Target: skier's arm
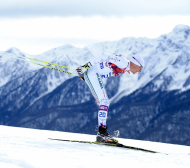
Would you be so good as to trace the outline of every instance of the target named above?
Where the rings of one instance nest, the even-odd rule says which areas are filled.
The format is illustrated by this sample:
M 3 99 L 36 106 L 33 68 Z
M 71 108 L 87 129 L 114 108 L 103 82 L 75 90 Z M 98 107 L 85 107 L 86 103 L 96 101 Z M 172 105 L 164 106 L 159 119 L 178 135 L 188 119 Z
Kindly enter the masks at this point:
M 86 64 L 76 69 L 78 73 L 78 74 L 82 74 L 86 71 L 91 67 L 106 60 L 109 62 L 113 63 L 119 67 L 120 68 L 126 68 L 128 64 L 129 61 L 123 56 L 119 56 L 111 55 L 104 54 L 100 56 L 95 58 L 95 59 L 90 62 L 89 62 Z
M 89 62 L 86 64 L 82 66 L 77 68 L 76 71 L 77 69 L 78 74 L 83 74 L 85 72 L 91 67 L 98 63 L 102 62 L 104 60 L 108 59 L 109 55 L 104 54 L 104 55 L 97 57 L 93 60 L 90 62 Z

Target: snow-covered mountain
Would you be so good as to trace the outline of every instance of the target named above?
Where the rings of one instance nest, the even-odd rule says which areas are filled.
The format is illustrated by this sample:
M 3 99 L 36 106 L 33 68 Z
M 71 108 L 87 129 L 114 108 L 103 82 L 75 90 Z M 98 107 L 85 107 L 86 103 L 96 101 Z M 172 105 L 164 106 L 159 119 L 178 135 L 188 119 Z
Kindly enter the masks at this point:
M 2 126 L 0 126 L 0 167 L 5 168 L 34 168 L 41 167 L 50 168 L 54 167 L 59 168 L 65 167 L 78 168 L 85 168 L 90 167 L 95 168 L 100 166 L 107 167 L 128 167 L 133 168 L 140 167 L 153 168 L 162 167 L 185 168 L 189 167 L 190 163 L 190 147 L 186 146 L 160 143 L 146 141 L 142 141 L 126 139 L 117 139 L 122 143 L 126 145 L 131 146 L 148 149 L 150 150 L 154 150 L 161 153 L 149 153 L 141 151 L 136 150 L 91 144 L 73 143 L 69 142 L 55 141 L 50 140 L 47 138 L 53 138 L 77 140 L 94 141 L 95 137 L 94 135 L 70 133 L 54 131 L 39 130 Z
M 12 48 L 4 52 L 0 52 L 0 117 L 0 123 L 3 125 L 9 125 L 35 128 L 88 133 L 95 134 L 94 128 L 97 123 L 97 113 L 98 107 L 86 84 L 77 77 L 36 65 L 26 59 L 30 57 L 71 67 L 71 73 L 79 65 L 81 65 L 104 53 L 115 54 L 124 54 L 129 60 L 132 55 L 137 53 L 141 54 L 145 60 L 145 67 L 142 72 L 137 75 L 128 74 L 113 78 L 109 78 L 105 80 L 106 89 L 111 102 L 108 118 L 108 123 L 111 130 L 120 130 L 121 137 L 139 139 L 143 139 L 155 141 L 190 145 L 189 135 L 190 131 L 189 125 L 190 113 L 189 107 L 190 85 L 190 26 L 178 25 L 168 34 L 162 35 L 155 39 L 127 37 L 118 41 L 99 43 L 88 46 L 84 48 L 76 48 L 70 45 L 61 46 L 36 56 L 26 54 L 15 48 Z

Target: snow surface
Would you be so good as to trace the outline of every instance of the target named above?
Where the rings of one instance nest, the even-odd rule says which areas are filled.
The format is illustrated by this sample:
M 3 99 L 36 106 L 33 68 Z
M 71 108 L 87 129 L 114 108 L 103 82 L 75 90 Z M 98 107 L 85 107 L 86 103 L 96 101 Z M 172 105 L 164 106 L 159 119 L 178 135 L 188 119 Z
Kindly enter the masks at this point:
M 79 143 L 56 141 L 50 140 L 47 138 L 56 138 L 77 140 L 81 140 L 94 141 L 96 136 L 93 135 L 70 133 L 54 131 L 38 130 L 32 129 L 11 127 L 5 126 L 0 126 L 0 167 L 3 168 L 60 168 L 67 167 L 71 168 L 108 167 L 114 168 L 119 167 L 144 167 L 148 168 L 151 167 L 158 168 L 163 167 L 161 168 L 169 167 L 176 168 L 190 167 L 190 147 L 188 146 L 177 145 L 160 143 L 145 141 L 134 140 L 126 139 L 122 139 L 118 138 L 119 142 L 128 145 L 157 151 L 162 153 L 154 154 L 136 150 L 128 149 L 106 146 L 91 144 L 83 144 Z M 164 154 L 167 153 L 168 155 Z

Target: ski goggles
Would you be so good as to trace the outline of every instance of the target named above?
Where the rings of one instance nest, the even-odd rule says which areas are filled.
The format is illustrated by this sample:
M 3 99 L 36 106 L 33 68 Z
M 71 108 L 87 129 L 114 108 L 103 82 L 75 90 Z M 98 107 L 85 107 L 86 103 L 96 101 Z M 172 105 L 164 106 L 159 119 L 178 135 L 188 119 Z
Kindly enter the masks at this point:
M 139 61 L 134 57 L 132 58 L 134 59 L 139 63 L 141 71 L 143 68 L 143 67 Z

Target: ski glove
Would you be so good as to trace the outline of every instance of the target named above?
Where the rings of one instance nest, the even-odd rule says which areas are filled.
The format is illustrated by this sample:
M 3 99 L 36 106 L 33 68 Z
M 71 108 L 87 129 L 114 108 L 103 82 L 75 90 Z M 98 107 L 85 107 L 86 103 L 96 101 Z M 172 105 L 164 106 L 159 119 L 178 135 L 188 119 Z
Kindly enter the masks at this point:
M 88 63 L 82 66 L 77 68 L 76 71 L 79 73 L 77 74 L 82 74 L 87 71 L 91 66 L 92 68 L 92 65 L 89 61 Z

